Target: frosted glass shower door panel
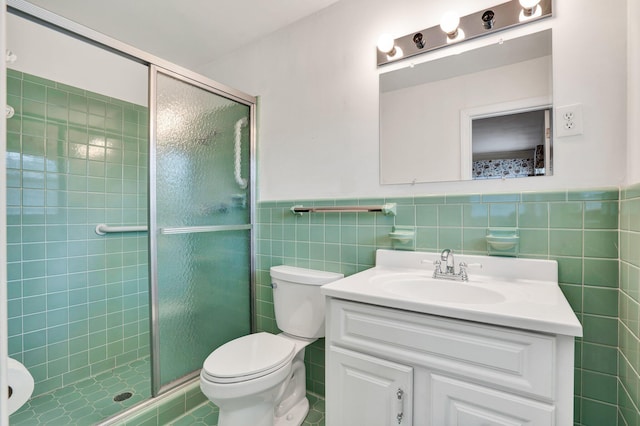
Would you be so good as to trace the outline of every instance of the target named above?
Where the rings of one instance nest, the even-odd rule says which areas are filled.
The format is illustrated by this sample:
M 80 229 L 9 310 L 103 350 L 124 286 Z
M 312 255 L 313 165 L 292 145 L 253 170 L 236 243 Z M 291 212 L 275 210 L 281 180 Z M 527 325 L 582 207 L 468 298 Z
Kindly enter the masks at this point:
M 250 274 L 248 258 L 250 240 L 248 231 L 223 232 L 218 235 L 203 233 L 168 235 L 160 238 L 158 248 L 158 267 L 160 302 L 159 306 L 160 378 L 162 384 L 168 384 L 200 368 L 208 355 L 217 347 L 235 338 L 250 333 L 249 301 L 249 278 Z
M 250 151 L 248 123 L 250 107 L 212 92 L 201 86 L 158 71 L 156 75 L 155 148 L 151 154 L 155 178 L 150 192 L 155 199 L 155 217 L 151 219 L 157 259 L 151 270 L 157 281 L 155 326 L 154 345 L 159 346 L 154 354 L 154 368 L 159 375 L 159 383 L 153 384 L 156 390 L 197 373 L 207 356 L 220 345 L 250 332 L 250 259 L 251 235 L 248 176 Z

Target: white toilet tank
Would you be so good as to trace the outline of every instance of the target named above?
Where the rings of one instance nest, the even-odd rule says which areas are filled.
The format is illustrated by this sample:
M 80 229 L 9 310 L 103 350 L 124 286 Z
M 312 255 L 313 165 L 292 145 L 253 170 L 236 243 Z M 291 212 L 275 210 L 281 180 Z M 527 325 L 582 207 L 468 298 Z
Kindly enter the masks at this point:
M 343 274 L 282 265 L 271 267 L 270 271 L 272 281 L 275 315 L 278 328 L 291 335 L 310 339 L 324 337 L 325 333 L 325 298 L 320 292 L 321 285 L 343 278 Z

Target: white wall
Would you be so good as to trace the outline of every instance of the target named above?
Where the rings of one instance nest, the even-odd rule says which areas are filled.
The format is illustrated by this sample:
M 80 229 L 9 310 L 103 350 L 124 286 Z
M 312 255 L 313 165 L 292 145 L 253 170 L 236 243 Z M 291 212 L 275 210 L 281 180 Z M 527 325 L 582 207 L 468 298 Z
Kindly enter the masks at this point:
M 628 44 L 627 48 L 628 56 L 628 76 L 627 80 L 628 84 L 628 112 L 627 110 L 628 123 L 627 127 L 628 133 L 627 174 L 626 184 L 640 183 L 640 29 L 637 24 L 640 19 L 640 3 L 636 0 L 630 0 L 628 3 Z
M 9 14 L 7 21 L 7 48 L 19 56 L 16 62 L 8 65 L 10 68 L 44 78 L 140 105 L 148 105 L 148 67 L 97 47 L 19 17 Z
M 622 0 L 610 3 L 603 14 L 601 2 L 578 0 L 556 0 L 554 18 L 527 28 L 553 27 L 554 104 L 558 106 L 582 103 L 584 115 L 584 135 L 557 139 L 554 143 L 554 176 L 491 182 L 463 182 L 405 185 L 380 185 L 378 159 L 378 71 L 375 65 L 375 44 L 379 34 L 385 32 L 398 36 L 438 24 L 439 18 L 452 5 L 450 0 L 342 0 L 332 6 L 257 43 L 198 70 L 216 80 L 260 97 L 259 152 L 259 199 L 264 200 L 383 196 L 454 192 L 494 192 L 608 186 L 622 184 L 625 178 L 626 132 L 626 46 L 625 37 L 626 7 Z M 462 15 L 499 3 L 495 0 L 456 0 L 457 10 Z

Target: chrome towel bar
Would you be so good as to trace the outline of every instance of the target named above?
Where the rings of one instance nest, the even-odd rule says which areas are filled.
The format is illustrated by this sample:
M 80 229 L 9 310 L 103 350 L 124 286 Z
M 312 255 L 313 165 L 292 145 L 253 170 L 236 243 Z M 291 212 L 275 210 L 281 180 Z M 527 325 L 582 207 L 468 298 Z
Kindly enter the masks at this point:
M 327 213 L 331 212 L 342 213 L 378 212 L 381 212 L 386 215 L 396 215 L 396 203 L 387 203 L 382 205 L 364 206 L 327 206 L 305 207 L 298 205 L 292 206 L 290 210 L 293 214 L 300 215 L 304 213 Z

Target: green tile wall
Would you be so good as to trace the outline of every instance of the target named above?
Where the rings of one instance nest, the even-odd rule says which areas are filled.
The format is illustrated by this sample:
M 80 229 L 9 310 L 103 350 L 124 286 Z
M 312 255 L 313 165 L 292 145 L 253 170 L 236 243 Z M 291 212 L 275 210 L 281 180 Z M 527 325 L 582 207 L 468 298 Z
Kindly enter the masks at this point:
M 639 316 L 640 288 L 640 184 L 627 188 L 621 192 L 620 211 L 620 276 L 619 325 L 619 365 L 618 398 L 620 425 L 640 425 L 639 405 L 640 383 L 640 320 Z
M 519 227 L 521 238 L 520 257 L 558 260 L 560 285 L 584 327 L 584 337 L 576 340 L 575 401 L 576 425 L 616 425 L 618 416 L 618 267 L 619 192 L 616 188 L 604 190 L 455 195 L 376 199 L 328 200 L 297 200 L 260 203 L 258 207 L 257 282 L 257 323 L 260 330 L 278 332 L 274 317 L 268 269 L 273 265 L 284 264 L 338 272 L 350 275 L 374 265 L 376 248 L 392 248 L 388 234 L 394 225 L 416 226 L 416 250 L 437 251 L 447 247 L 466 254 L 487 254 L 484 239 L 487 227 Z M 295 216 L 288 210 L 293 204 L 316 205 L 380 204 L 386 202 L 398 202 L 398 217 L 367 213 L 330 213 Z M 324 396 L 324 341 L 319 341 L 310 347 L 306 354 L 308 390 Z M 634 341 L 634 348 L 623 352 L 635 357 L 629 364 L 636 369 L 638 365 L 638 262 L 633 269 L 635 286 L 633 340 L 624 334 L 620 338 Z M 620 384 L 630 390 L 628 401 L 638 401 L 638 376 L 635 369 L 629 380 L 621 379 Z M 630 252 L 636 261 L 640 259 L 640 235 L 630 233 L 628 240 L 634 240 Z M 640 216 L 640 197 L 631 208 Z
M 9 69 L 7 102 L 16 110 L 15 116 L 7 121 L 7 178 L 9 355 L 26 364 L 36 381 L 35 396 L 99 373 L 148 354 L 148 304 L 147 239 L 144 233 L 98 236 L 94 231 L 96 224 L 146 224 L 148 112 L 146 108 Z

